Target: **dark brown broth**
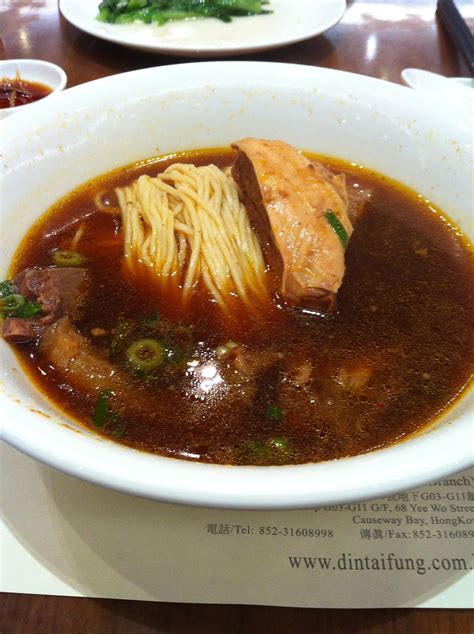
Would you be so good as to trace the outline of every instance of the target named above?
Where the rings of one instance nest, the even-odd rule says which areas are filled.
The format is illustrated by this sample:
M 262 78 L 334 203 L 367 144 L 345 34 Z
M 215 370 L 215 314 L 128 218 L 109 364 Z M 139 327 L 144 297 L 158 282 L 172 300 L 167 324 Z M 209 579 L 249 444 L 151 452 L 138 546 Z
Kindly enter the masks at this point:
M 176 160 L 205 164 L 213 162 L 222 167 L 232 164 L 233 154 L 227 150 L 197 152 L 144 162 L 101 177 L 76 191 L 55 206 L 30 229 L 15 258 L 12 273 L 30 266 L 50 265 L 52 248 L 67 248 L 78 226 L 77 218 L 84 217 L 86 230 L 78 248 L 86 257 L 93 282 L 84 315 L 76 324 L 103 354 L 109 353 L 111 336 L 91 338 L 90 329 L 98 327 L 109 332 L 116 328 L 118 316 L 137 320 L 156 311 L 167 319 L 193 325 L 195 356 L 206 359 L 217 345 L 232 339 L 264 354 L 273 351 L 282 353 L 284 361 L 256 378 L 253 398 L 248 402 L 237 397 L 228 368 L 222 368 L 223 386 L 213 389 L 201 399 L 191 378 L 183 377 L 166 386 L 152 387 L 157 398 L 152 407 L 121 415 L 121 442 L 143 450 L 211 462 L 241 464 L 302 463 L 354 455 L 393 443 L 430 422 L 457 397 L 469 382 L 473 371 L 474 307 L 474 272 L 472 252 L 442 215 L 419 196 L 387 178 L 350 164 L 315 156 L 337 172 L 346 172 L 349 187 L 371 188 L 373 195 L 350 241 L 346 257 L 346 275 L 339 293 L 337 314 L 325 318 L 289 310 L 276 301 L 264 309 L 261 319 L 236 306 L 231 318 L 226 318 L 209 303 L 206 293 L 198 294 L 191 305 L 184 309 L 176 292 L 166 292 L 145 274 L 132 280 L 121 274 L 121 247 L 117 219 L 94 211 L 94 193 L 125 184 L 143 173 L 154 174 Z M 39 388 L 70 415 L 90 426 L 96 395 L 75 393 L 43 360 L 33 345 L 18 348 L 26 369 Z M 364 367 L 373 371 L 366 387 L 350 390 L 340 384 L 341 373 Z M 313 367 L 311 382 L 302 388 L 291 384 L 289 366 L 308 361 Z M 266 415 L 262 405 L 281 407 L 282 419 Z M 273 438 L 285 439 L 289 449 L 277 450 L 268 442 Z M 160 401 L 163 411 L 174 411 L 171 417 L 160 416 Z

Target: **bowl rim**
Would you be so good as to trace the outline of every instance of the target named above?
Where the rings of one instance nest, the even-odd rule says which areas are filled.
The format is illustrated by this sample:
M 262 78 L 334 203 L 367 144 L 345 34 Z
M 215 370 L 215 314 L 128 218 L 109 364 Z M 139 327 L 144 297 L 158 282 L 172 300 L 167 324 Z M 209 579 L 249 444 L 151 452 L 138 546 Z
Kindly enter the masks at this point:
M 85 434 L 75 434 L 53 422 L 54 434 L 46 439 L 38 425 L 33 425 L 38 417 L 28 410 L 21 415 L 29 424 L 22 426 L 15 424 L 19 407 L 0 394 L 6 406 L 2 424 L 2 435 L 8 443 L 45 464 L 85 480 L 124 492 L 161 501 L 218 508 L 261 509 L 296 509 L 375 498 L 424 484 L 470 467 L 474 462 L 474 454 L 465 436 L 473 433 L 473 421 L 466 416 L 452 424 L 401 441 L 388 447 L 357 456 L 321 463 L 272 467 L 246 467 L 202 464 L 141 452 L 99 437 L 91 438 Z M 204 75 L 218 66 L 223 86 L 227 86 L 237 67 L 247 74 L 254 68 L 265 74 L 292 71 L 301 73 L 300 77 L 315 78 L 333 76 L 342 81 L 349 78 L 370 89 L 382 88 L 392 97 L 408 98 L 433 104 L 407 87 L 343 71 L 298 65 L 250 61 L 238 62 L 219 61 L 182 64 L 143 69 L 95 80 L 75 87 L 57 96 L 54 106 L 44 104 L 44 100 L 38 101 L 36 113 L 54 117 L 54 110 L 79 102 L 83 106 L 87 101 L 87 95 L 100 84 L 104 89 L 134 77 L 146 78 L 171 74 L 182 76 L 199 73 Z M 5 129 L 21 125 L 21 112 L 13 119 L 7 118 L 0 123 Z M 402 471 L 399 463 L 417 465 L 416 473 Z M 51 445 L 52 436 L 59 445 Z M 61 453 L 55 450 L 61 444 Z
M 251 510 L 275 510 L 307 508 L 355 502 L 382 497 L 430 483 L 469 468 L 474 464 L 472 449 L 466 441 L 466 433 L 472 432 L 472 425 L 451 425 L 401 440 L 397 443 L 359 455 L 326 462 L 262 467 L 207 464 L 147 453 L 118 444 L 106 438 L 75 432 L 56 422 L 53 435 L 44 434 L 35 414 L 27 411 L 25 416 L 31 418 L 32 426 L 27 430 L 14 424 L 2 424 L 2 437 L 8 444 L 48 466 L 88 482 L 136 496 L 165 502 L 212 508 Z M 401 473 L 400 464 L 417 465 L 417 472 Z M 5 420 L 9 420 L 8 403 L 5 409 Z M 54 449 L 61 445 L 61 453 Z M 451 452 L 445 451 L 449 443 Z M 350 477 L 350 488 L 346 485 Z

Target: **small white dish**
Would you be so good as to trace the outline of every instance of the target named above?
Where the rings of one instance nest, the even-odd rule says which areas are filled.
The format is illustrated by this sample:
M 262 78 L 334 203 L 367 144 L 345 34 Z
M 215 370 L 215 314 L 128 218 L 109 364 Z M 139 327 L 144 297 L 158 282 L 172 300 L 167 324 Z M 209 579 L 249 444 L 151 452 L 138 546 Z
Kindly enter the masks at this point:
M 40 100 L 48 99 L 52 95 L 63 90 L 67 83 L 67 76 L 63 69 L 56 65 L 47 61 L 31 59 L 12 59 L 0 61 L 0 79 L 6 78 L 10 79 L 14 79 L 19 75 L 24 80 L 42 84 L 51 88 L 51 92 Z M 21 110 L 34 106 L 37 102 L 18 106 L 10 108 L 0 109 L 0 119 L 7 117 Z
M 311 38 L 327 30 L 339 22 L 345 12 L 346 4 L 345 0 L 271 0 L 269 7 L 271 14 L 233 18 L 229 24 L 214 18 L 174 21 L 161 26 L 150 24 L 136 23 L 121 25 L 103 23 L 97 20 L 99 0 L 60 0 L 59 7 L 62 14 L 70 23 L 85 32 L 105 40 L 126 46 L 151 52 L 181 56 L 202 57 L 240 55 L 270 49 Z

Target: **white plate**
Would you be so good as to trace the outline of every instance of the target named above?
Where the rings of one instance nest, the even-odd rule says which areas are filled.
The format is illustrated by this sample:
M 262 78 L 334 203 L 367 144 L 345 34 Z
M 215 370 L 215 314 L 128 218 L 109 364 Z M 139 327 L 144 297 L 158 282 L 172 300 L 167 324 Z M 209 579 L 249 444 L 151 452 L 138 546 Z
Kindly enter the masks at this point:
M 159 53 L 198 57 L 232 55 L 255 52 L 278 47 L 311 38 L 325 31 L 338 23 L 344 14 L 346 5 L 345 0 L 272 0 L 271 4 L 272 14 L 235 18 L 228 24 L 213 18 L 172 22 L 162 26 L 140 24 L 120 25 L 105 24 L 97 20 L 99 0 L 60 0 L 59 7 L 64 17 L 77 28 L 97 37 L 133 48 Z

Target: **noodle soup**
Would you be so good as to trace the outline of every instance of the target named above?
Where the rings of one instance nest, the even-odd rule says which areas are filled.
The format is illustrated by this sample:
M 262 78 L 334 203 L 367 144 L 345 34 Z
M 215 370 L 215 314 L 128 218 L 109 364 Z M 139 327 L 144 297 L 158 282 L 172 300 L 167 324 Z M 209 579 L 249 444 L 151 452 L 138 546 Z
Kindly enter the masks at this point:
M 49 328 L 40 339 L 16 347 L 31 379 L 71 417 L 124 444 L 150 452 L 213 463 L 270 465 L 314 462 L 362 453 L 393 443 L 419 429 L 445 410 L 468 384 L 473 368 L 474 301 L 472 291 L 474 273 L 472 255 L 461 238 L 414 193 L 382 176 L 328 158 L 312 157 L 334 172 L 345 174 L 347 189 L 365 202 L 345 252 L 345 273 L 332 314 L 293 306 L 281 293 L 279 279 L 255 230 L 227 174 L 237 155 L 229 149 L 185 153 L 131 166 L 93 180 L 61 201 L 32 227 L 14 258 L 12 277 L 22 271 L 54 265 L 70 270 L 72 252 L 82 259 L 72 263 L 87 271 L 87 279 L 67 314 L 75 329 L 65 324 Z M 192 178 L 195 169 L 211 165 L 218 167 L 221 190 L 211 190 L 205 176 L 197 187 L 199 199 L 188 188 L 180 198 L 169 190 Z M 226 196 L 236 204 L 225 210 L 227 224 L 216 217 L 211 202 Z M 170 214 L 144 217 L 140 209 L 167 204 Z M 192 221 L 196 205 L 205 209 L 206 221 Z M 169 240 L 158 244 L 160 229 L 166 221 Z M 73 348 L 76 356 L 65 365 L 65 354 Z

